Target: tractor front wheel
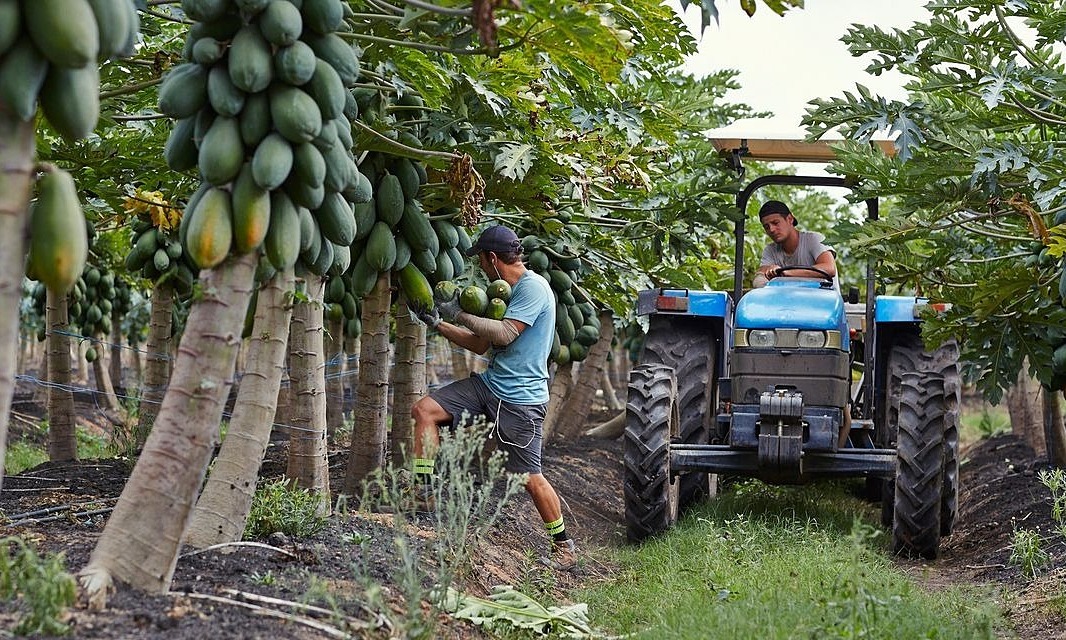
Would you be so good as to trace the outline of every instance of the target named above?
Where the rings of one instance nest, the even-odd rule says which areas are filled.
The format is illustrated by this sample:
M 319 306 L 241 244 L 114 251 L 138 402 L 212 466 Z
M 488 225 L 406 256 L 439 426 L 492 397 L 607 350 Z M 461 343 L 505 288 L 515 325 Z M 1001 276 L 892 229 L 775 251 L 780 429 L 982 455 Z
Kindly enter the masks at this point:
M 937 557 L 941 533 L 941 504 L 944 479 L 946 407 L 945 409 L 942 377 L 908 373 L 901 376 L 898 422 L 897 457 L 898 461 L 895 480 L 892 543 L 894 553 L 933 560 Z
M 627 537 L 632 542 L 640 542 L 649 537 L 664 532 L 676 522 L 678 511 L 679 485 L 670 475 L 670 441 L 678 429 L 677 384 L 672 368 L 658 364 L 643 364 L 631 370 L 628 392 L 624 438 L 624 496 Z

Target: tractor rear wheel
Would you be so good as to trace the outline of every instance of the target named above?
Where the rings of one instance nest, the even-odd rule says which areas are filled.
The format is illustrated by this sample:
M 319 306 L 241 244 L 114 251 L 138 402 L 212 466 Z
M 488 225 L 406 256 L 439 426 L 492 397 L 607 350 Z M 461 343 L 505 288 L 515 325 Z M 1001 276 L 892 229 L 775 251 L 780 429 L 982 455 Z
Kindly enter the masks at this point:
M 716 360 L 716 339 L 705 324 L 681 321 L 677 318 L 652 317 L 640 362 L 663 364 L 673 369 L 677 383 L 680 423 L 677 435 L 679 442 L 686 444 L 707 444 L 714 411 Z M 712 474 L 693 472 L 679 475 L 679 506 L 683 510 L 704 498 L 713 497 L 717 486 L 716 478 Z
M 627 537 L 632 542 L 638 542 L 665 531 L 676 522 L 678 512 L 679 482 L 672 481 L 670 469 L 670 448 L 671 436 L 678 429 L 677 390 L 673 369 L 662 364 L 639 365 L 631 371 L 628 392 L 624 438 L 624 496 Z
M 898 424 L 897 467 L 895 482 L 892 540 L 894 553 L 933 559 L 937 556 L 941 534 L 941 503 L 944 478 L 945 440 L 945 408 L 942 377 L 908 373 L 901 377 Z

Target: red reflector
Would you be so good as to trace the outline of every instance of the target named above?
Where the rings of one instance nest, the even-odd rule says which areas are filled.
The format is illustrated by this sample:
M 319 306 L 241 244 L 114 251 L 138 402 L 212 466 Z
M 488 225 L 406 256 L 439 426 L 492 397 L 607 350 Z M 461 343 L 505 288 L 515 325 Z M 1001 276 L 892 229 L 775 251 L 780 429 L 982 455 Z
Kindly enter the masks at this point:
M 656 309 L 660 310 L 675 311 L 689 311 L 689 300 L 687 297 L 669 296 L 661 295 L 657 297 Z

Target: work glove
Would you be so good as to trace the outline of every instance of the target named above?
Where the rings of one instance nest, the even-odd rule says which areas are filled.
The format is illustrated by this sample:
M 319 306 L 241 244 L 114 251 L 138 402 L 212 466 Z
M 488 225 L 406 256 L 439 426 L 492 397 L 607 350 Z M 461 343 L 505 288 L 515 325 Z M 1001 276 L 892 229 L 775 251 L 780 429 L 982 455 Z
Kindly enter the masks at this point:
M 449 322 L 453 322 L 462 310 L 457 295 L 448 301 L 436 304 L 435 311 L 439 313 L 440 318 Z
M 427 309 L 419 309 L 413 310 L 416 317 L 430 328 L 436 328 L 441 321 L 441 316 L 435 307 L 431 307 Z

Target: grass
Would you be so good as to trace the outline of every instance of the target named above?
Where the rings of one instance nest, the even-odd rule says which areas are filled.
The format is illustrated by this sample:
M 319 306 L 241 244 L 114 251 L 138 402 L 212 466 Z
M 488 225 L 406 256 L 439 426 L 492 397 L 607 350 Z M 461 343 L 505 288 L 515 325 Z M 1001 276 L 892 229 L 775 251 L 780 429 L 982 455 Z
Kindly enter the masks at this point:
M 611 580 L 575 595 L 589 604 L 593 626 L 634 638 L 706 638 L 713 627 L 713 637 L 767 640 L 790 638 L 994 638 L 1001 616 L 989 593 L 968 589 L 923 590 L 898 569 L 887 555 L 883 531 L 868 524 L 875 519 L 870 508 L 848 494 L 844 485 L 824 483 L 801 488 L 777 488 L 751 482 L 689 513 L 669 532 L 638 547 L 628 546 L 616 552 L 622 571 Z
M 4 464 L 5 475 L 14 475 L 48 461 L 47 446 L 35 443 L 30 439 L 10 441 L 6 449 Z M 106 437 L 100 434 L 95 434 L 79 427 L 76 431 L 78 459 L 98 459 L 111 457 L 113 453 Z M 46 424 L 41 427 L 42 432 L 46 432 L 47 428 Z
M 1011 428 L 1010 417 L 1005 405 L 999 405 L 995 406 L 984 404 L 978 412 L 963 411 L 961 418 L 961 428 L 960 437 L 963 442 L 973 442 L 981 439 L 985 439 L 1010 432 Z

